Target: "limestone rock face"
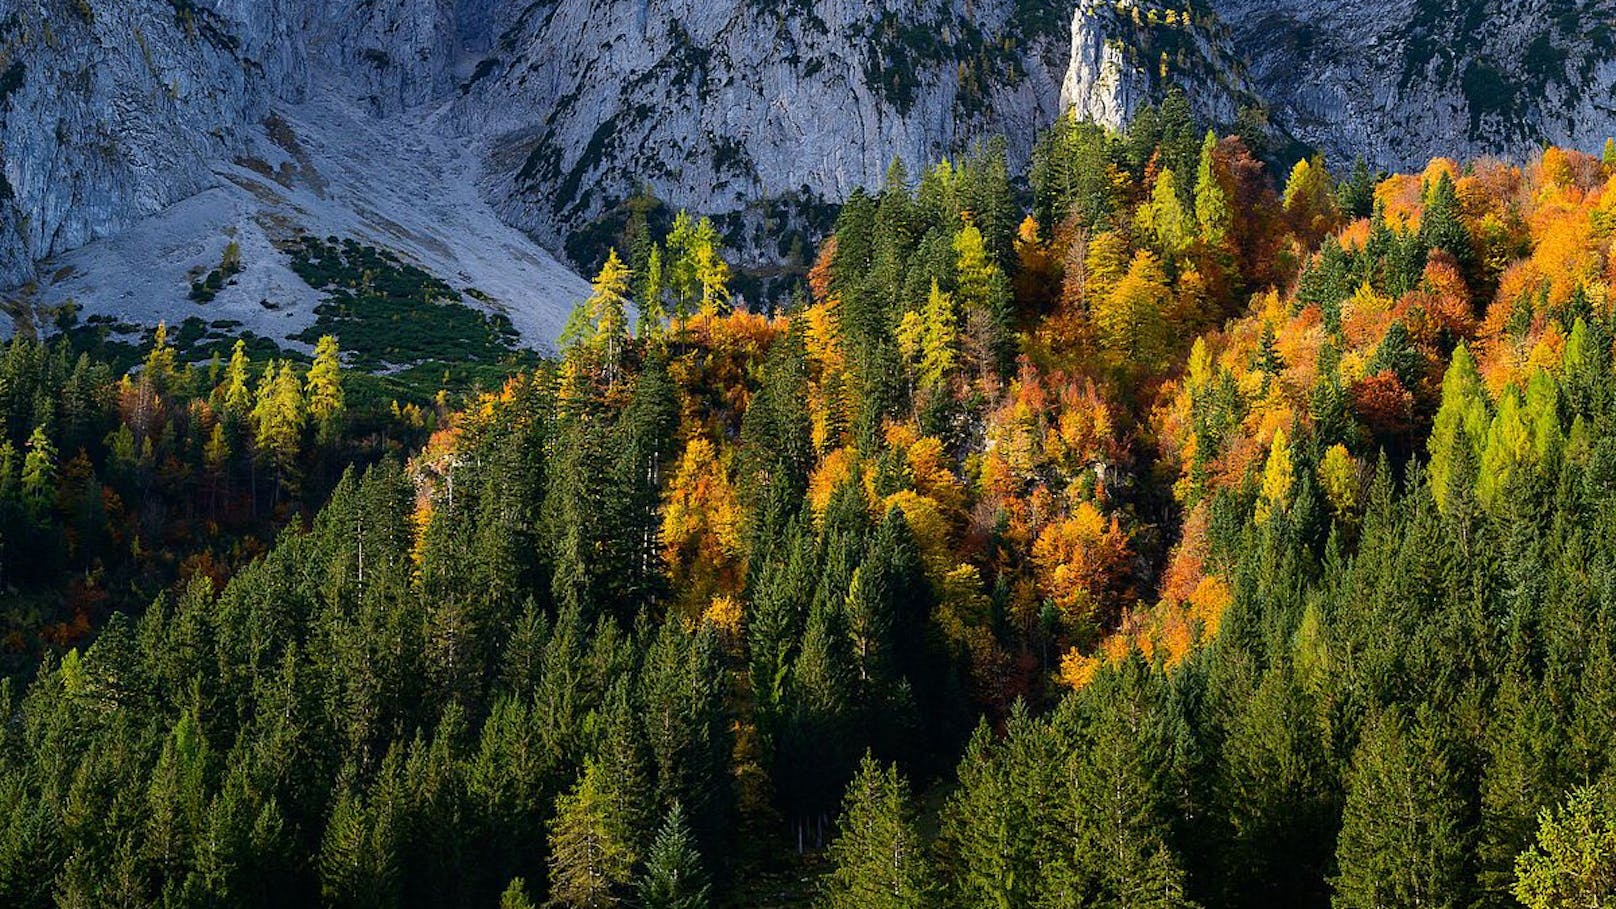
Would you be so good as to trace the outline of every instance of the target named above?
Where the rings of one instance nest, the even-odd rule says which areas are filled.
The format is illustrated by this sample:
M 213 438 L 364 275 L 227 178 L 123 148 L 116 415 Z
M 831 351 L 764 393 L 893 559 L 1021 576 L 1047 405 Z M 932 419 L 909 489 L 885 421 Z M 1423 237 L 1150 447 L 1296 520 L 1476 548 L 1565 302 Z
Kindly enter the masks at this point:
M 1359 155 L 1387 168 L 1419 167 L 1436 154 L 1462 158 L 1490 154 L 1522 159 L 1549 142 L 1595 151 L 1616 128 L 1616 3 L 1601 0 L 1211 0 L 1236 50 L 1250 59 L 1250 75 L 1278 123 L 1303 142 L 1317 147 L 1338 162 Z
M 1182 89 L 1198 117 L 1221 125 L 1234 122 L 1241 107 L 1260 103 L 1239 62 L 1230 54 L 1228 36 L 1223 33 L 1215 16 L 1203 9 L 1129 0 L 1082 0 L 1072 14 L 1069 63 L 1061 87 L 1061 110 L 1072 110 L 1077 118 L 1120 130 L 1140 108 L 1160 99 L 1171 86 Z
M 211 162 L 240 144 L 242 129 L 268 112 L 261 67 L 241 55 L 239 43 L 222 18 L 196 9 L 183 18 L 169 2 L 80 4 L 74 0 L 25 0 L 0 17 L 0 266 L 0 286 L 30 278 L 35 261 L 121 229 L 212 184 Z
M 841 202 L 854 187 L 877 183 L 895 156 L 915 168 L 992 135 L 1006 135 L 1013 168 L 1027 162 L 1033 136 L 1065 109 L 1115 127 L 1174 85 L 1183 88 L 1199 117 L 1229 125 L 1245 106 L 1264 105 L 1276 130 L 1341 162 L 1359 155 L 1382 167 L 1416 167 L 1434 154 L 1525 156 L 1547 141 L 1595 149 L 1616 124 L 1616 0 L 1068 0 L 1067 4 L 1008 0 L 216 0 L 9 0 L 0 14 L 0 287 L 31 279 L 40 261 L 117 232 L 220 182 L 219 169 L 257 141 L 272 110 L 333 97 L 391 129 L 427 129 L 475 162 L 477 187 L 499 216 L 554 249 L 643 186 L 672 205 L 707 213 L 736 212 L 762 225 L 761 201 Z
M 878 183 L 895 156 L 915 167 L 968 147 L 973 138 L 1009 136 L 1013 161 L 1025 162 L 1034 133 L 1057 115 L 1067 38 L 1063 16 L 1041 25 L 1019 18 L 1015 0 L 805 0 L 771 4 L 756 0 L 560 0 L 528 8 L 503 35 L 479 69 L 483 74 L 455 104 L 458 121 L 490 141 L 489 193 L 512 221 L 551 240 L 644 185 L 661 198 L 708 213 L 737 211 L 760 199 L 795 193 L 840 202 L 854 187 Z

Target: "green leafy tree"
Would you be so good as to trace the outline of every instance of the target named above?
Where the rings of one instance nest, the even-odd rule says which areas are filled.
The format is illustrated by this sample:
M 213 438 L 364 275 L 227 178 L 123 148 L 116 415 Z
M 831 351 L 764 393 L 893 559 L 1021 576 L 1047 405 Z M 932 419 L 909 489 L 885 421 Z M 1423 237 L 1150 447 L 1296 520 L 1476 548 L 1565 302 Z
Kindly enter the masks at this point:
M 27 441 L 27 450 L 21 469 L 21 498 L 29 514 L 37 521 L 43 521 L 48 515 L 56 496 L 57 452 L 42 426 L 36 426 Z
M 501 895 L 498 909 L 536 909 L 535 905 L 527 894 L 526 883 L 523 878 L 518 877 L 512 879 L 505 891 Z
M 1216 156 L 1218 141 L 1215 133 L 1209 129 L 1201 146 L 1195 189 L 1195 216 L 1200 228 L 1200 238 L 1210 246 L 1220 246 L 1226 242 L 1232 228 L 1233 214 L 1229 197 L 1220 179 L 1219 170 L 1220 166 Z
M 555 816 L 550 827 L 550 894 L 556 904 L 581 909 L 603 909 L 620 904 L 624 886 L 631 880 L 635 857 L 630 844 L 631 834 L 614 811 L 610 784 L 593 762 L 587 764 L 576 786 L 557 799 Z
M 1454 450 L 1461 437 L 1472 450 L 1464 456 L 1480 460 L 1480 447 L 1485 441 L 1489 424 L 1488 402 L 1486 392 L 1474 361 L 1466 345 L 1461 343 L 1455 350 L 1443 380 L 1441 401 L 1427 445 L 1430 457 L 1429 470 L 1432 491 L 1440 508 L 1446 510 L 1450 501 L 1454 459 L 1460 455 Z

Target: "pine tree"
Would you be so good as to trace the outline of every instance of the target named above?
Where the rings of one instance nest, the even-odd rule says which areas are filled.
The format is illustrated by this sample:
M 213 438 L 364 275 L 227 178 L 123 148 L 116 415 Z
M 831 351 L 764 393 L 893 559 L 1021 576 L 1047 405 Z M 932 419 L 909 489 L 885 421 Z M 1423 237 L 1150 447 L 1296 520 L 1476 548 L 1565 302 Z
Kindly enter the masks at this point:
M 907 786 L 894 765 L 881 766 L 867 753 L 849 786 L 838 826 L 839 834 L 828 851 L 833 867 L 826 881 L 825 900 L 826 909 L 923 909 L 934 905 L 936 888 L 933 870 L 925 854 L 925 846 L 915 828 Z
M 651 338 L 662 330 L 666 315 L 663 302 L 665 287 L 663 250 L 659 245 L 650 249 L 643 271 L 639 271 L 640 285 L 636 292 L 638 315 L 635 333 L 641 339 Z
M 706 909 L 711 903 L 711 886 L 702 867 L 701 858 L 681 806 L 675 801 L 651 846 L 638 886 L 639 906 L 643 909 Z
M 1183 909 L 1194 905 L 1185 895 L 1185 873 L 1170 845 L 1169 802 L 1172 765 L 1161 690 L 1151 684 L 1149 669 L 1136 653 L 1115 669 L 1105 670 L 1055 717 L 1064 763 L 1054 797 L 1062 831 L 1056 856 L 1047 869 L 1042 903 L 1055 909 L 1072 909 L 1094 905 Z
M 1351 218 L 1365 218 L 1371 215 L 1374 204 L 1374 190 L 1377 180 L 1370 172 L 1364 159 L 1360 156 L 1355 161 L 1349 178 L 1338 186 L 1336 191 L 1338 204 L 1344 213 Z
M 590 761 L 574 788 L 557 799 L 555 815 L 550 826 L 550 893 L 555 904 L 580 909 L 604 909 L 621 903 L 621 890 L 630 880 L 635 857 L 630 846 L 630 833 L 613 813 L 610 784 L 596 765 Z

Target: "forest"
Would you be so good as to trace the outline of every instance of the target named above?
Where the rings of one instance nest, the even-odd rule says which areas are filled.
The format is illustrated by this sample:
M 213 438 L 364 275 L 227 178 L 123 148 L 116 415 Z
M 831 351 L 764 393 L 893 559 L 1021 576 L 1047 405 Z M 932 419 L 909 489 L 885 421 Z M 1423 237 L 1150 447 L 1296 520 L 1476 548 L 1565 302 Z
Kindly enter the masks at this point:
M 67 312 L 54 335 L 12 339 L 0 370 L 0 906 L 30 907 L 821 907 L 825 909 L 1147 907 L 1597 907 L 1616 899 L 1616 142 L 1598 156 L 1551 146 L 1530 162 L 1433 160 L 1422 173 L 1386 175 L 1309 158 L 1281 163 L 1257 133 L 1218 135 L 1172 95 L 1118 133 L 1066 118 L 1040 138 L 1028 179 L 1015 179 L 997 142 L 852 194 L 793 301 L 767 311 L 740 303 L 711 221 L 630 216 L 551 358 L 521 362 L 483 386 L 390 398 L 341 347 L 342 321 L 298 351 L 189 357 L 160 326 L 137 351 L 112 352 Z

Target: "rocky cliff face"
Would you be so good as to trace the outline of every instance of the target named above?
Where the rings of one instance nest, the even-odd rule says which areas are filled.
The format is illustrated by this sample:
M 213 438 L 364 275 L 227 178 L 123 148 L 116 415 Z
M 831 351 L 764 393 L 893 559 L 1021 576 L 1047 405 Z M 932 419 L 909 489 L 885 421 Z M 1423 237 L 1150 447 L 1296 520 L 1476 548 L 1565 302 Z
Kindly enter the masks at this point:
M 474 161 L 476 183 L 500 216 L 553 247 L 642 186 L 674 205 L 711 213 L 743 211 L 771 197 L 840 201 L 852 187 L 877 182 L 894 156 L 918 166 L 994 133 L 1009 137 L 1013 165 L 1025 161 L 1033 135 L 1065 108 L 1115 127 L 1171 85 L 1183 86 L 1201 117 L 1228 124 L 1245 105 L 1266 104 L 1277 127 L 1340 161 L 1360 154 L 1385 167 L 1415 166 L 1433 154 L 1526 154 L 1545 140 L 1593 148 L 1616 128 L 1614 0 L 1070 0 L 524 0 L 14 0 L 0 29 L 0 285 L 26 280 L 38 261 L 118 231 L 220 181 L 220 168 L 261 138 L 270 111 L 330 96 L 399 129 L 427 129 Z
M 1417 167 L 1436 154 L 1464 158 L 1490 153 L 1522 158 L 1549 142 L 1595 150 L 1616 126 L 1616 5 L 1608 0 L 1267 0 L 1211 0 L 1216 12 L 1228 29 L 1232 46 L 1250 59 L 1250 76 L 1279 123 L 1301 140 L 1324 150 L 1335 161 L 1359 155 L 1388 168 Z
M 264 78 L 261 69 L 239 55 L 238 41 L 217 16 L 164 3 L 129 4 L 114 11 L 73 0 L 28 0 L 0 18 L 0 276 L 0 284 L 13 284 L 30 276 L 34 261 L 110 233 L 212 185 L 210 163 L 240 143 L 244 127 L 265 115 L 267 99 L 255 88 Z
M 494 47 L 456 108 L 461 122 L 491 142 L 488 191 L 511 220 L 551 240 L 644 185 L 662 198 L 706 212 L 732 212 L 762 198 L 796 194 L 840 200 L 855 186 L 877 183 L 895 156 L 917 166 L 992 133 L 1012 137 L 1012 157 L 1026 160 L 1034 133 L 1056 116 L 1064 53 L 1065 30 L 1025 20 L 1012 0 L 799 0 L 785 4 L 742 0 L 561 0 L 528 8 Z
M 1215 16 L 1202 7 L 1106 0 L 1082 0 L 1072 14 L 1070 59 L 1061 88 L 1061 110 L 1071 110 L 1076 117 L 1120 130 L 1140 108 L 1159 99 L 1171 86 L 1183 90 L 1197 116 L 1208 122 L 1226 124 L 1234 122 L 1241 107 L 1261 104 L 1244 73 L 1243 64 L 1230 53 L 1230 42 Z

